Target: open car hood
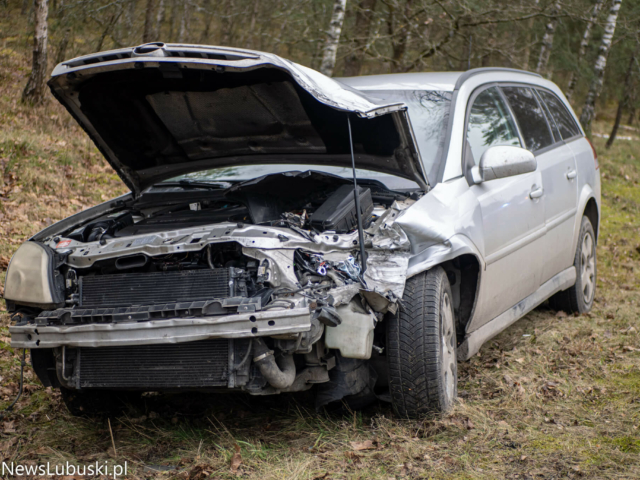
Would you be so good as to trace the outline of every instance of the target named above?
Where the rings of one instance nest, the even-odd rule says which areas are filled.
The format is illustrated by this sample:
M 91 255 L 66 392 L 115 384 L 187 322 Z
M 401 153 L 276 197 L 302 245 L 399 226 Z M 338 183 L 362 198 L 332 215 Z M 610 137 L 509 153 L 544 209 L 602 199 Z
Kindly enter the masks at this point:
M 178 175 L 205 169 L 255 164 L 301 164 L 351 167 L 347 117 L 350 113 L 357 167 L 395 175 L 415 181 L 425 189 L 427 184 L 404 104 L 381 102 L 308 68 L 268 53 L 232 48 L 155 43 L 93 54 L 61 63 L 54 70 L 49 85 L 55 97 L 63 104 L 90 136 L 102 153 L 135 195 L 155 183 Z

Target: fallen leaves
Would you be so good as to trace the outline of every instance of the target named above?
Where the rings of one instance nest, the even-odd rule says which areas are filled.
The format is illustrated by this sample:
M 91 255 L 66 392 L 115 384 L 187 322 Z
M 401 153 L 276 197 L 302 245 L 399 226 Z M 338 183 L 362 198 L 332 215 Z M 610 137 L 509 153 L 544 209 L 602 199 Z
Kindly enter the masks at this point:
M 373 441 L 369 440 L 367 440 L 363 442 L 354 442 L 356 441 L 349 442 L 353 450 L 356 451 L 371 450 L 376 448 Z
M 3 270 L 7 270 L 10 261 L 10 257 L 4 255 L 0 255 L 0 269 Z
M 232 457 L 230 463 L 230 469 L 231 473 L 237 474 L 239 468 L 242 463 L 241 450 L 240 446 L 236 443 L 234 446 L 235 452 Z

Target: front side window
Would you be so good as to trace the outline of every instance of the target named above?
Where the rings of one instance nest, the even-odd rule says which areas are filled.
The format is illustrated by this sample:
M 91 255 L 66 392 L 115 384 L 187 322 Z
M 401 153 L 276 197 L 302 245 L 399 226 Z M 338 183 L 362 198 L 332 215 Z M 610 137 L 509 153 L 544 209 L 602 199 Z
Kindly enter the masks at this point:
M 501 87 L 513 111 L 521 131 L 526 148 L 531 151 L 534 152 L 553 144 L 554 140 L 544 112 L 535 95 L 532 89 L 527 87 Z
M 580 134 L 580 131 L 575 121 L 564 104 L 557 96 L 550 92 L 543 90 L 537 90 L 554 120 L 563 139 L 566 140 Z
M 467 140 L 472 151 L 475 162 L 479 162 L 482 155 L 489 147 L 498 145 L 521 146 L 516 127 L 507 106 L 496 87 L 491 87 L 481 92 L 476 98 L 471 106 L 467 128 Z

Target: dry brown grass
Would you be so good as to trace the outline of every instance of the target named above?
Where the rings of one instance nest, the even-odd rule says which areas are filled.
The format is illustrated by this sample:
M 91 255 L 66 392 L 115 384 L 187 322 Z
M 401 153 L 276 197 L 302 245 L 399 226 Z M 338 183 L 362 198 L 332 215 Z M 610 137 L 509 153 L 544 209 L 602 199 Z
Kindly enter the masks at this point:
M 19 462 L 128 462 L 130 478 L 281 478 L 322 479 L 359 478 L 640 478 L 640 343 L 638 335 L 640 252 L 640 170 L 638 163 L 640 141 L 618 141 L 609 152 L 598 140 L 604 187 L 602 231 L 599 246 L 599 279 L 596 305 L 590 314 L 572 318 L 541 307 L 483 347 L 479 355 L 460 367 L 460 401 L 451 414 L 415 421 L 395 419 L 389 406 L 380 403 L 362 412 L 342 414 L 316 413 L 308 396 L 257 398 L 240 396 L 147 398 L 144 408 L 131 409 L 125 416 L 110 419 L 116 450 L 114 455 L 108 421 L 71 418 L 62 405 L 58 393 L 44 389 L 27 367 L 25 393 L 10 416 L 3 421 L 0 437 L 0 460 Z M 0 53 L 0 217 L 0 277 L 4 277 L 7 259 L 26 238 L 48 224 L 124 191 L 120 182 L 79 129 L 61 108 L 51 103 L 32 109 L 17 103 L 29 67 L 25 54 L 10 43 Z M 16 394 L 19 374 L 19 355 L 7 343 L 8 316 L 3 313 L 0 331 L 0 407 L 9 403 Z M 242 461 L 235 472 L 230 465 L 238 444 Z

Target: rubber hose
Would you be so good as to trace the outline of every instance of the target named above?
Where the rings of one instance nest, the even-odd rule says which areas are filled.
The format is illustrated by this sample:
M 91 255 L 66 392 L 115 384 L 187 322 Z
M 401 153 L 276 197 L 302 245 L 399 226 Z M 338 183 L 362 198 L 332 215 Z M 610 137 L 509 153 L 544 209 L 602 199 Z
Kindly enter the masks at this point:
M 258 367 L 262 375 L 272 387 L 279 389 L 284 389 L 289 387 L 293 384 L 296 374 L 296 369 L 293 355 L 288 355 L 281 357 L 279 361 L 279 366 L 272 352 L 261 339 L 254 339 L 254 362 Z M 264 356 L 256 361 L 255 358 Z

